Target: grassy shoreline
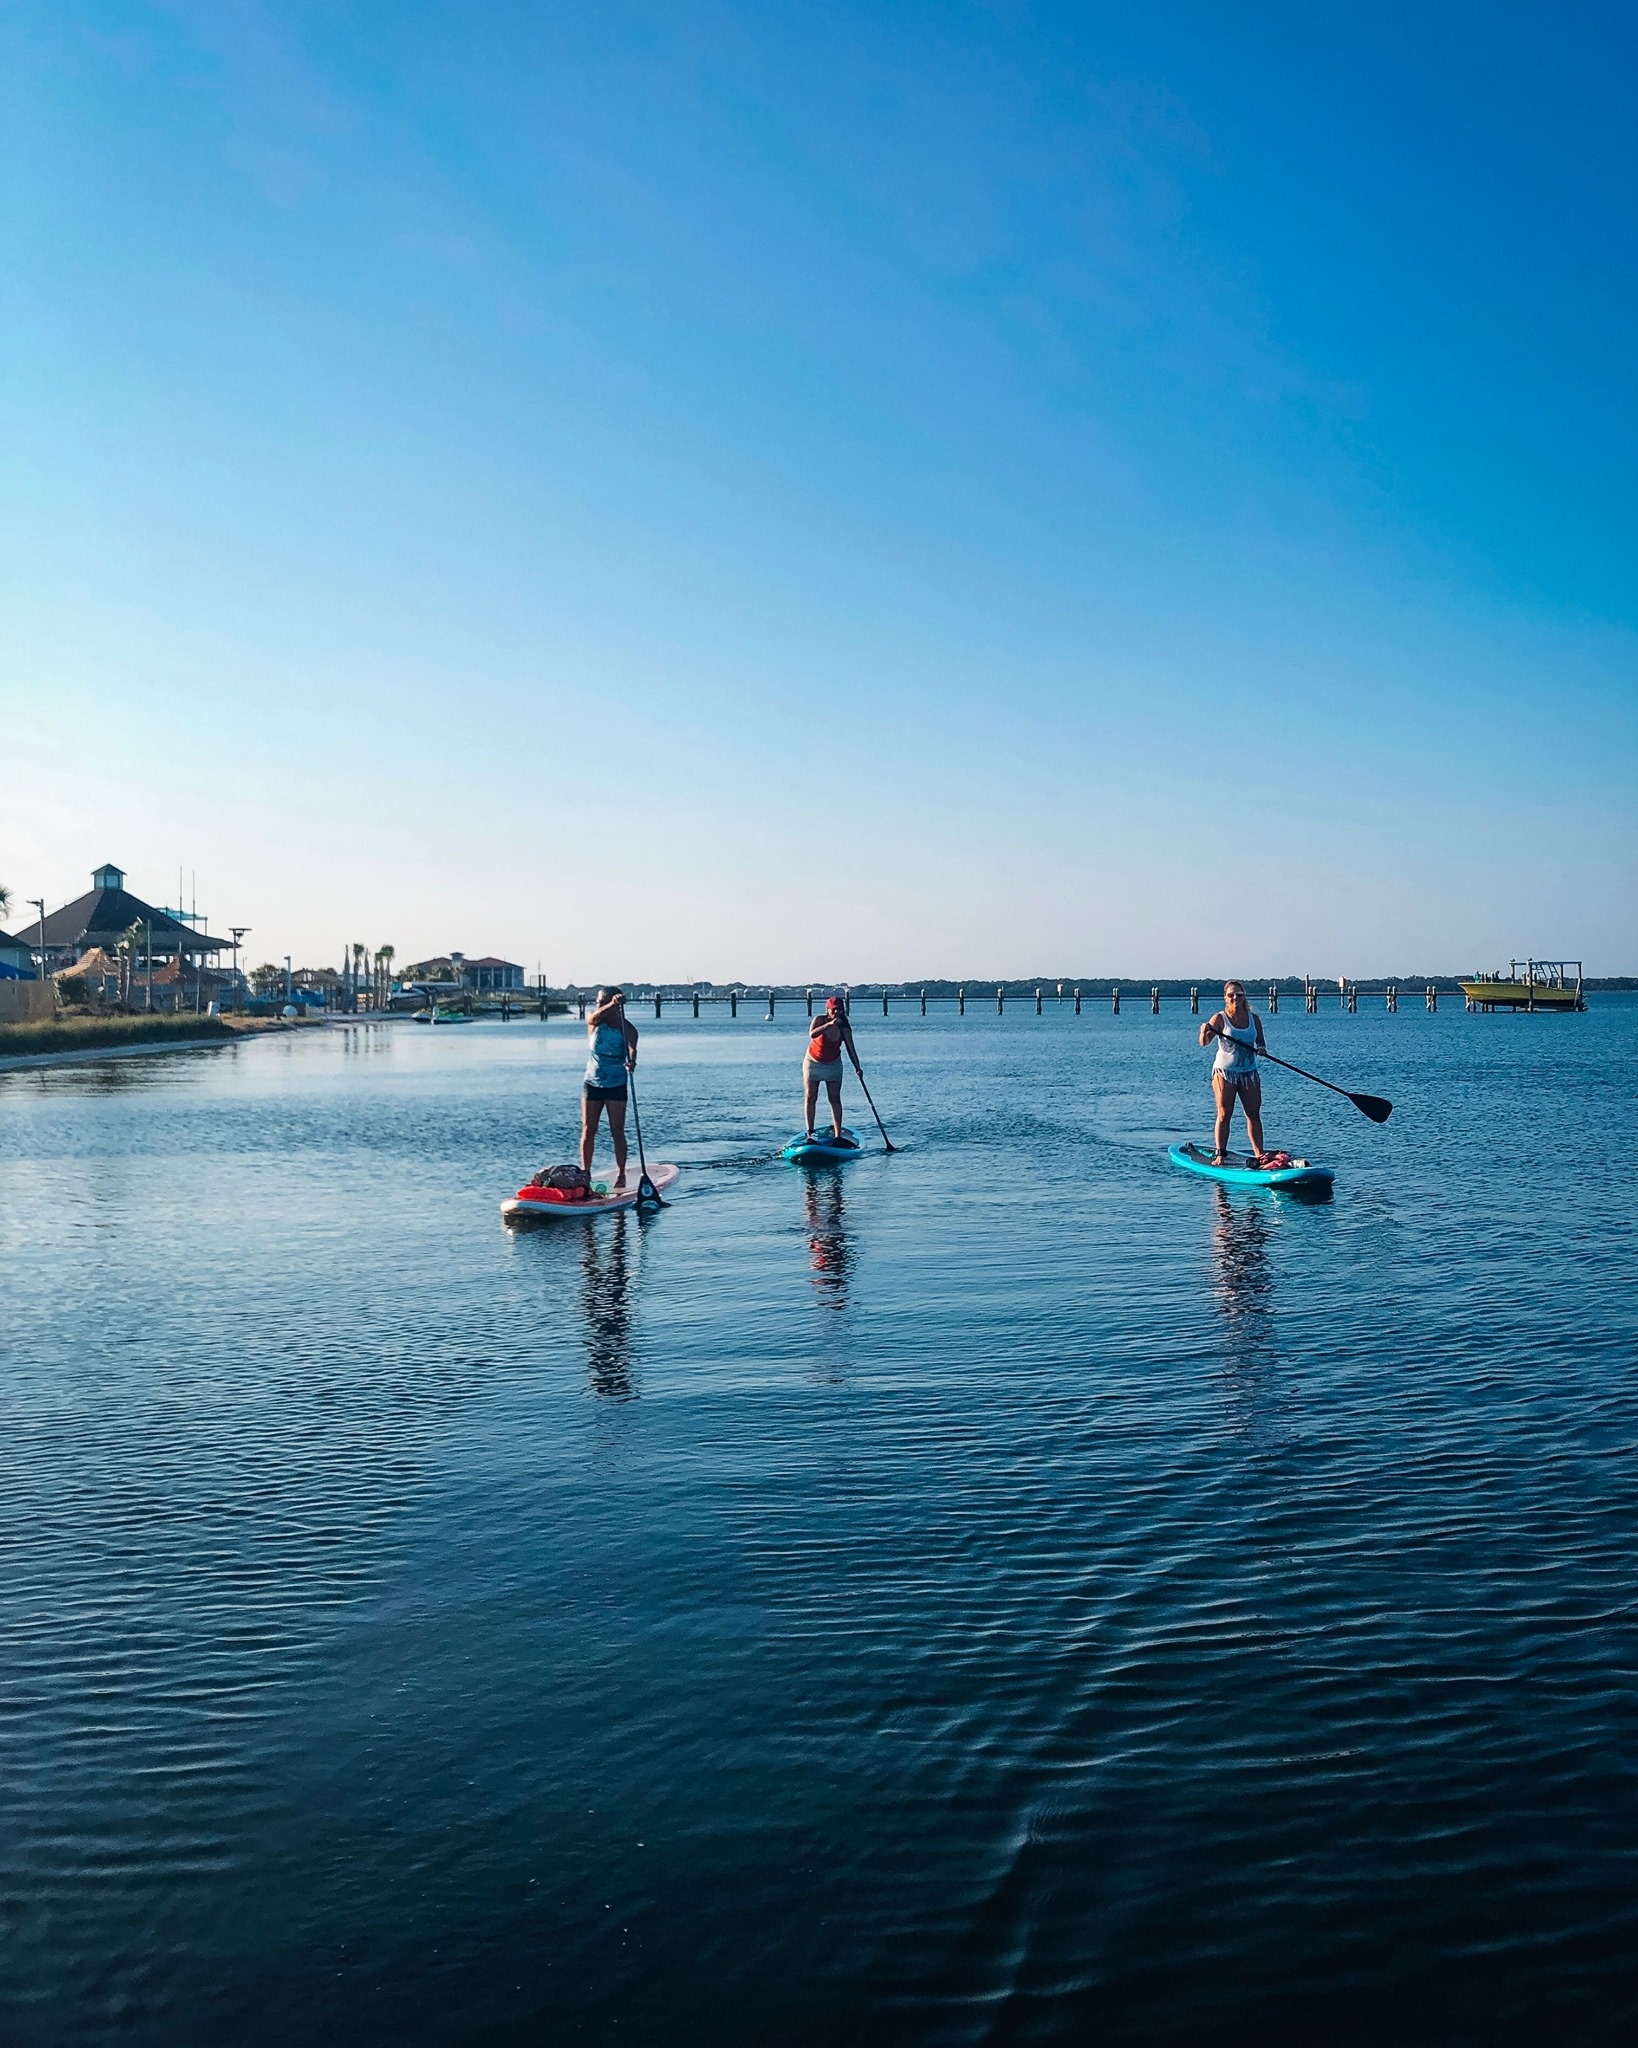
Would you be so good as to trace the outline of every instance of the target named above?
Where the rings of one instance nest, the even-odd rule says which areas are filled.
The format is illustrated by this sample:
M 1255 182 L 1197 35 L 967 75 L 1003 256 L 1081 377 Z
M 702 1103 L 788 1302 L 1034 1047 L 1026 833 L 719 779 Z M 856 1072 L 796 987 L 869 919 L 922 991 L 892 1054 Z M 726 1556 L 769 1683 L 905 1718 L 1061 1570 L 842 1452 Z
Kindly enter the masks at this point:
M 72 1017 L 0 1025 L 0 1057 L 138 1046 L 148 1042 L 219 1041 L 242 1035 L 223 1019 L 190 1015 L 145 1014 L 140 1016 Z

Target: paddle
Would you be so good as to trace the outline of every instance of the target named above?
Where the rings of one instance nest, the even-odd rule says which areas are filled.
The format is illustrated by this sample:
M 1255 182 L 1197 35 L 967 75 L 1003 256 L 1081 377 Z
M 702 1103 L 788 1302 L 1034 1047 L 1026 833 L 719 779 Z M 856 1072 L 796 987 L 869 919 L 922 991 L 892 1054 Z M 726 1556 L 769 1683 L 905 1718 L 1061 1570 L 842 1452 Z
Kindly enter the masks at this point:
M 849 1053 L 861 1088 L 883 1139 L 886 1151 L 891 1154 L 900 1149 L 893 1145 L 886 1131 L 864 1078 L 860 1064 L 850 1042 Z M 844 1009 L 843 1016 L 850 1022 Z
M 1256 1057 L 1267 1060 L 1345 1097 L 1370 1120 L 1378 1124 L 1385 1123 L 1392 1114 L 1393 1105 L 1389 1100 L 1373 1095 L 1350 1091 L 1274 1055 L 1260 1044 L 1253 1048 Z M 1222 1039 L 1224 1034 L 1218 1029 L 1211 1035 Z
M 628 1086 L 630 1094 L 634 1125 L 639 1149 L 640 1173 L 637 1202 L 638 1207 L 651 1203 L 656 1206 L 667 1206 L 647 1171 L 638 1106 L 634 1067 L 628 1069 Z
M 860 1067 L 855 1059 L 855 1069 L 857 1077 L 884 1141 L 885 1150 L 889 1153 L 893 1153 L 900 1149 L 894 1146 L 887 1133 L 871 1096 Z

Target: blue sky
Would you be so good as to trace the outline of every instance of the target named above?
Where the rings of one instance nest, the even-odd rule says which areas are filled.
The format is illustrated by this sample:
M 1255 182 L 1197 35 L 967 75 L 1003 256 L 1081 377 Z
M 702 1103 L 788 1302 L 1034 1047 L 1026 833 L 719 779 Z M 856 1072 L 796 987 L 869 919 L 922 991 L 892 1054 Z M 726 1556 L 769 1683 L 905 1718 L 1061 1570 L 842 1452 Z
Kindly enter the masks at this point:
M 1638 972 L 1638 730 L 1634 17 L 1618 8 L 822 6 L 23 4 L 4 14 L 0 533 L 7 782 L 0 879 L 60 902 L 106 857 L 162 901 L 185 866 L 215 924 L 250 923 L 255 954 L 334 959 L 345 942 L 503 953 L 557 978 L 1418 971 L 1566 950 L 1603 972 Z

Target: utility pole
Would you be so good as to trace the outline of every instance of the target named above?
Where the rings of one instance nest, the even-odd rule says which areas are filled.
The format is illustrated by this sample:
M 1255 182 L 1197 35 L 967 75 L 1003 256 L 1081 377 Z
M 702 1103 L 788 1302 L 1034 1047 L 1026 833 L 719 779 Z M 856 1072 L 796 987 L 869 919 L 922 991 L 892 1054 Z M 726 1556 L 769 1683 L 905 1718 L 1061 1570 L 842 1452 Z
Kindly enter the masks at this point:
M 29 903 L 37 907 L 40 913 L 39 924 L 40 935 L 39 940 L 39 961 L 37 977 L 42 980 L 46 978 L 45 941 L 44 935 L 45 919 L 45 899 L 26 899 Z
M 285 958 L 286 976 L 286 1006 L 292 1002 L 292 991 L 291 956 L 287 954 Z

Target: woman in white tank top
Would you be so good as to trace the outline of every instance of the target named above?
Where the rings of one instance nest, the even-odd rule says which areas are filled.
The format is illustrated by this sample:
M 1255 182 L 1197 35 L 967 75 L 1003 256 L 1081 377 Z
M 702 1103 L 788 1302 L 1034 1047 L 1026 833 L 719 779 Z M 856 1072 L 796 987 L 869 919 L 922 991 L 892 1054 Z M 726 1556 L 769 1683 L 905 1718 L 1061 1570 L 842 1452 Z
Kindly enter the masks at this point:
M 1243 1112 L 1254 1159 L 1260 1162 L 1265 1153 L 1261 1116 L 1261 1086 L 1254 1053 L 1264 1045 L 1260 1020 L 1250 1009 L 1244 986 L 1236 980 L 1224 983 L 1224 1008 L 1210 1018 L 1200 1031 L 1201 1046 L 1216 1045 L 1212 1077 L 1217 1106 L 1214 1143 L 1216 1164 L 1225 1159 L 1236 1097 Z

